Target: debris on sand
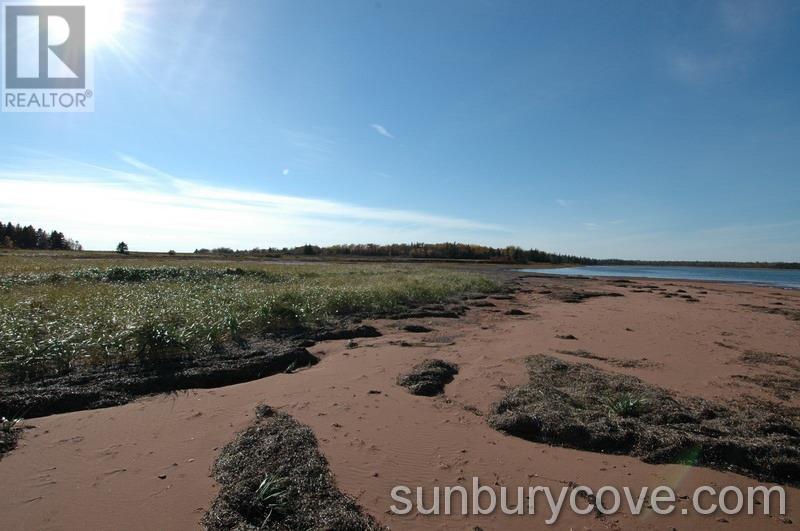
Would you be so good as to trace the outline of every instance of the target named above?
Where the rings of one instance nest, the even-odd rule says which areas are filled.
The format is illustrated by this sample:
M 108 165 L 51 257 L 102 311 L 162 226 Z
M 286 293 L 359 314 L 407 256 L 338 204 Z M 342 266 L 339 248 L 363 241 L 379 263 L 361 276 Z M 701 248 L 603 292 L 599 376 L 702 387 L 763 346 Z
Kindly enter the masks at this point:
M 385 316 L 389 319 L 397 320 L 410 319 L 441 318 L 445 318 L 456 319 L 461 317 L 465 311 L 465 306 L 454 305 L 448 308 L 424 307 L 414 310 L 402 311 Z
M 336 340 L 362 338 L 372 338 L 379 337 L 382 335 L 375 327 L 367 325 L 362 325 L 354 328 L 345 328 L 334 330 L 330 330 L 322 331 L 314 335 L 314 340 L 317 341 Z
M 558 353 L 562 354 L 581 358 L 594 360 L 601 361 L 608 361 L 609 358 L 602 356 L 596 355 L 592 353 L 585 350 L 574 350 L 576 351 L 559 350 Z
M 800 375 L 796 371 L 794 374 L 778 373 L 774 373 L 750 375 L 732 375 L 734 379 L 740 380 L 762 388 L 781 400 L 790 400 L 794 397 L 800 395 Z
M 800 321 L 800 310 L 796 309 L 780 307 L 779 308 L 773 307 L 750 304 L 741 304 L 742 307 L 748 308 L 754 311 L 777 315 L 782 315 L 788 319 L 798 321 Z
M 572 334 L 566 334 L 564 335 L 557 335 L 556 338 L 564 340 L 577 340 L 578 338 Z
M 533 441 L 598 452 L 631 455 L 650 463 L 680 463 L 733 471 L 763 480 L 794 484 L 800 483 L 800 410 L 771 403 L 767 404 L 751 398 L 726 405 L 695 398 L 682 398 L 630 376 L 605 372 L 585 363 L 569 363 L 546 355 L 535 355 L 527 359 L 530 383 L 512 389 L 502 400 L 493 406 L 489 422 L 496 429 Z
M 739 360 L 748 365 L 758 366 L 759 365 L 767 365 L 791 367 L 796 370 L 800 370 L 800 357 L 795 357 L 783 354 L 749 350 L 740 356 Z
M 289 531 L 299 529 L 318 530 L 337 529 L 357 531 L 367 531 L 384 529 L 370 516 L 365 514 L 354 500 L 342 493 L 336 486 L 327 461 L 319 451 L 317 441 L 312 431 L 289 416 L 265 406 L 259 406 L 255 423 L 222 450 L 213 468 L 213 474 L 220 487 L 219 493 L 203 519 L 203 523 L 210 531 L 262 529 L 280 531 Z
M 570 289 L 564 289 L 551 292 L 547 295 L 552 299 L 568 303 L 581 303 L 589 299 L 599 297 L 623 297 L 623 293 L 613 292 L 587 291 L 572 290 Z
M 645 358 L 639 359 L 627 359 L 602 356 L 596 355 L 590 352 L 583 350 L 570 351 L 566 350 L 557 350 L 558 353 L 571 356 L 605 362 L 612 365 L 623 368 L 655 368 L 663 366 L 662 363 L 650 361 Z
M 403 326 L 403 330 L 413 333 L 425 333 L 432 332 L 432 329 L 423 325 L 411 324 Z
M 510 309 L 503 313 L 506 315 L 513 316 L 517 316 L 528 315 L 528 312 L 522 311 L 524 310 L 513 308 L 515 309 Z
M 442 393 L 446 384 L 452 382 L 453 378 L 458 372 L 458 366 L 452 363 L 437 359 L 430 359 L 414 366 L 411 371 L 398 377 L 397 384 L 407 388 L 412 394 L 424 396 L 433 396 Z
M 736 379 L 760 387 L 771 393 L 780 400 L 790 400 L 795 396 L 800 395 L 800 358 L 784 354 L 755 351 L 747 351 L 739 357 L 739 361 L 746 365 L 754 367 L 770 366 L 769 372 L 760 374 L 732 375 Z

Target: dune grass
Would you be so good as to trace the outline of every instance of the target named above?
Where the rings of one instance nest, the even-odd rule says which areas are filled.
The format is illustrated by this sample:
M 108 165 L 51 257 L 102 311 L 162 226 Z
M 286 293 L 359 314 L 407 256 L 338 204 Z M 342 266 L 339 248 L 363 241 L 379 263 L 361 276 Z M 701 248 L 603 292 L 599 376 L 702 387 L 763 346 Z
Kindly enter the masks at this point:
M 69 256 L 41 258 L 11 254 L 0 255 L 0 376 L 12 381 L 27 381 L 67 372 L 79 366 L 124 362 L 156 363 L 171 356 L 198 355 L 212 351 L 225 342 L 253 334 L 282 333 L 317 327 L 350 316 L 384 315 L 416 305 L 441 302 L 460 293 L 493 291 L 499 287 L 484 276 L 427 266 L 380 264 L 351 265 L 337 264 L 290 264 L 231 261 L 105 258 L 76 260 Z

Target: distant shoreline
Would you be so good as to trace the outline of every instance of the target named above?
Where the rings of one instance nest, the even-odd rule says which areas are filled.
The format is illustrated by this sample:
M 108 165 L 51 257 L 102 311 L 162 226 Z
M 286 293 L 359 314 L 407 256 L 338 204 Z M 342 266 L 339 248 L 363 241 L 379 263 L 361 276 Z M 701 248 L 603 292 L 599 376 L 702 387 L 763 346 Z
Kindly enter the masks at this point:
M 502 265 L 515 268 L 531 268 L 542 269 L 601 266 L 662 267 L 704 267 L 750 269 L 793 270 L 800 269 L 800 262 L 759 262 L 745 261 L 741 262 L 685 261 L 643 261 L 608 259 L 591 259 L 590 263 L 570 262 L 561 262 L 516 261 L 504 259 L 428 257 L 395 256 L 385 255 L 335 254 L 306 255 L 289 253 L 257 253 L 238 251 L 232 253 L 196 252 L 132 251 L 124 256 L 129 259 L 142 258 L 204 259 L 213 260 L 272 261 L 278 262 L 293 261 L 314 263 L 327 262 L 376 262 L 399 263 L 440 263 Z M 57 256 L 69 256 L 76 259 L 102 258 L 111 256 L 119 257 L 119 253 L 102 250 L 84 250 L 78 251 L 60 250 L 4 249 L 0 248 L 0 254 L 35 255 L 40 256 L 52 253 Z
M 630 280 L 649 280 L 703 283 L 709 282 L 714 283 L 744 285 L 783 289 L 796 290 L 800 289 L 800 278 L 794 269 L 755 267 L 678 266 L 645 265 L 641 266 L 601 266 L 570 266 L 556 269 L 576 269 L 581 270 L 575 273 L 545 272 L 554 268 L 540 268 L 534 267 L 514 268 L 519 272 L 539 273 L 549 277 L 572 278 L 586 278 L 617 281 Z M 700 270 L 737 271 L 752 273 L 762 271 L 765 278 L 724 277 L 717 278 L 711 274 L 707 274 L 700 276 L 682 275 L 680 270 L 688 270 L 693 268 Z M 654 274 L 641 274 L 644 268 L 664 268 L 664 275 Z M 592 272 L 592 268 L 620 268 L 619 271 L 600 270 Z M 789 277 L 787 278 L 766 278 L 770 276 Z M 628 267 L 633 269 L 629 272 L 621 270 Z

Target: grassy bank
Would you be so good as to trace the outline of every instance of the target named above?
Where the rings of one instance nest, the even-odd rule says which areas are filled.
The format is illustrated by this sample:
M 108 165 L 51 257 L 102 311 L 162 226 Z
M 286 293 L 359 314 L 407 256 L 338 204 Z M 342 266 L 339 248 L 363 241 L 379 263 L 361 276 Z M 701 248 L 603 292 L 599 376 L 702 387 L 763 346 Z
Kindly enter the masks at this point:
M 314 265 L 213 261 L 137 260 L 109 257 L 77 261 L 66 255 L 62 257 L 8 254 L 0 256 L 0 376 L 13 381 L 27 381 L 68 372 L 77 367 L 129 361 L 154 363 L 177 356 L 203 356 L 228 341 L 242 341 L 249 335 L 270 333 L 279 334 L 316 327 L 351 316 L 385 315 L 416 305 L 437 303 L 462 293 L 496 290 L 497 284 L 479 275 L 429 267 L 376 264 L 360 265 L 322 264 Z

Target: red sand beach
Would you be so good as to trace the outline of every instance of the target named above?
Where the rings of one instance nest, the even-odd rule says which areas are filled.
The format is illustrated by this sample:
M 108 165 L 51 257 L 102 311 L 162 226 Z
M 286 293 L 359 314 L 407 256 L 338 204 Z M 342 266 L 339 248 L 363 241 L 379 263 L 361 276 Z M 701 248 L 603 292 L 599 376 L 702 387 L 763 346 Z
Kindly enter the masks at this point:
M 487 425 L 484 415 L 509 387 L 527 382 L 523 358 L 538 353 L 589 363 L 607 371 L 629 374 L 682 395 L 723 401 L 747 395 L 799 406 L 798 396 L 777 398 L 773 391 L 736 376 L 768 373 L 777 369 L 743 364 L 738 357 L 750 350 L 800 356 L 800 322 L 766 308 L 800 309 L 800 292 L 748 286 L 674 281 L 638 280 L 637 284 L 682 291 L 700 300 L 695 302 L 607 280 L 549 279 L 532 276 L 522 280 L 523 289 L 510 300 L 489 299 L 495 306 L 473 308 L 461 319 L 408 320 L 434 329 L 424 334 L 404 332 L 397 321 L 373 321 L 383 337 L 357 340 L 358 348 L 347 348 L 346 341 L 328 341 L 308 349 L 322 359 L 313 368 L 223 388 L 173 393 L 142 399 L 123 406 L 30 419 L 18 447 L 0 461 L 0 529 L 196 529 L 217 490 L 209 470 L 219 450 L 252 421 L 255 407 L 262 402 L 285 411 L 313 429 L 341 489 L 358 500 L 365 510 L 394 529 L 603 529 L 787 529 L 800 518 L 793 504 L 800 491 L 787 488 L 789 515 L 780 516 L 654 515 L 578 516 L 565 511 L 554 527 L 543 523 L 547 515 L 427 516 L 390 514 L 392 486 L 467 485 L 473 476 L 488 485 L 560 487 L 564 485 L 673 486 L 679 496 L 688 496 L 696 486 L 757 485 L 758 481 L 733 473 L 676 465 L 650 465 L 631 457 L 599 454 L 538 444 L 500 433 Z M 439 398 L 414 396 L 394 383 L 399 373 L 430 356 L 458 363 L 460 372 Z M 576 305 L 556 300 L 541 292 L 562 285 L 623 293 L 623 297 L 597 297 Z M 611 360 L 641 361 L 635 369 L 599 360 L 575 360 L 561 350 L 585 350 Z M 509 308 L 523 309 L 528 315 L 505 315 Z M 678 508 L 690 502 L 678 499 Z

